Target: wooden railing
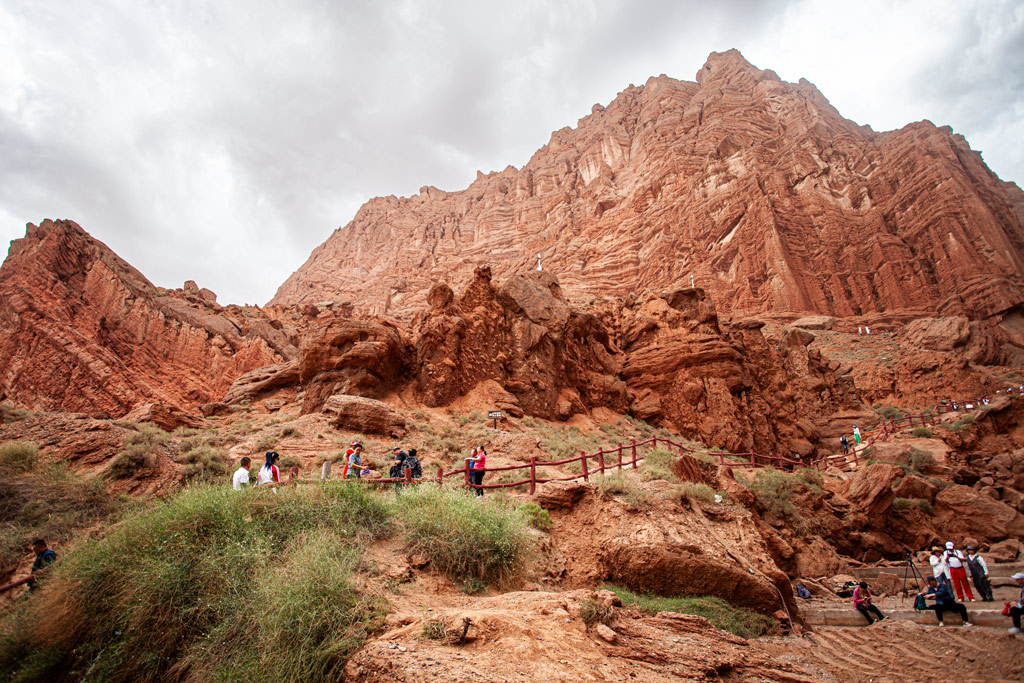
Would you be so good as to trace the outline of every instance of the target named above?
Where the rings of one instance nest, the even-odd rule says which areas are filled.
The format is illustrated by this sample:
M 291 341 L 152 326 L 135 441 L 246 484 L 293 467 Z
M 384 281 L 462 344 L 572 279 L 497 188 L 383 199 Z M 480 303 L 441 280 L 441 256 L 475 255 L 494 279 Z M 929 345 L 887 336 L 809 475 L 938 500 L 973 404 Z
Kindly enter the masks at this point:
M 471 483 L 470 475 L 473 471 L 468 460 L 461 468 L 446 472 L 439 466 L 435 477 L 412 479 L 407 472 L 405 478 L 361 478 L 348 481 L 370 484 L 416 484 L 430 481 L 440 483 L 449 478 L 461 478 L 463 487 L 478 489 L 496 489 L 528 485 L 530 494 L 535 493 L 537 485 L 556 481 L 589 480 L 591 476 L 603 474 L 611 470 L 636 469 L 646 455 L 637 449 L 649 446 L 652 450 L 660 447 L 683 454 L 698 452 L 698 450 L 668 438 L 655 436 L 640 442 L 633 440 L 624 446 L 621 442 L 611 449 L 600 448 L 595 452 L 561 460 L 546 461 L 531 457 L 529 463 L 479 469 L 485 474 L 504 471 L 527 470 L 529 475 L 518 481 L 476 485 Z M 866 453 L 877 441 L 885 439 L 903 429 L 938 424 L 940 415 L 955 411 L 951 406 L 940 405 L 927 412 L 887 420 L 873 430 L 865 430 L 862 435 L 871 435 L 859 445 L 851 449 L 849 454 L 832 455 L 809 461 L 803 461 L 782 456 L 763 454 L 751 451 L 735 453 L 707 453 L 713 457 L 717 456 L 719 466 L 732 468 L 776 467 L 786 469 L 806 467 L 823 470 L 831 466 L 855 465 L 867 458 Z M 559 477 L 538 477 L 538 468 L 566 466 L 578 462 L 582 473 Z M 307 483 L 316 480 L 298 480 Z

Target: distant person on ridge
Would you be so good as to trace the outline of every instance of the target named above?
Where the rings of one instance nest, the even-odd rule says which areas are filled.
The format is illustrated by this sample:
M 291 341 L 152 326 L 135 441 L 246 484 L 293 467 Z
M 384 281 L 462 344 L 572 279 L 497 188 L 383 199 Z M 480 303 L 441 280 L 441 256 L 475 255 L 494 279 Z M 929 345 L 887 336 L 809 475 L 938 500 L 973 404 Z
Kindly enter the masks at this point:
M 936 612 L 938 620 L 940 626 L 944 626 L 943 613 L 949 611 L 959 613 L 963 621 L 963 626 L 967 627 L 971 626 L 966 607 L 962 604 L 955 601 L 947 584 L 939 584 L 935 576 L 926 577 L 927 585 L 927 590 L 918 594 L 926 599 L 935 601 L 934 605 L 927 605 L 922 609 Z
M 1021 588 L 1021 592 L 1016 603 L 1011 603 L 1009 613 L 1013 626 L 1008 630 L 1012 634 L 1021 634 L 1021 615 L 1024 614 L 1024 573 L 1018 572 L 1011 577 Z
M 35 554 L 35 558 L 31 570 L 31 574 L 34 575 L 55 562 L 57 558 L 57 554 L 53 550 L 48 548 L 45 539 L 37 539 L 33 541 L 31 548 Z M 36 583 L 34 578 L 30 578 L 27 584 L 30 591 L 36 589 Z
M 967 553 L 966 562 L 976 589 L 977 589 L 983 601 L 992 602 L 994 599 L 991 586 L 988 577 L 988 571 L 986 562 L 978 553 L 976 548 L 971 544 L 966 547 Z
M 875 621 L 868 612 L 873 612 L 879 621 L 886 619 L 877 607 L 873 605 L 871 592 L 867 583 L 863 581 L 853 590 L 853 601 L 855 609 L 864 615 L 870 626 Z
M 244 484 L 247 486 L 250 482 L 249 468 L 251 464 L 251 459 L 248 457 L 243 457 L 240 461 L 240 466 L 234 473 L 232 479 L 232 486 L 234 490 L 242 490 Z
M 257 486 L 261 486 L 270 485 L 272 491 L 276 494 L 277 490 L 276 486 L 280 484 L 280 472 L 276 463 L 279 458 L 279 454 L 274 451 L 265 452 L 266 462 L 260 469 L 257 476 Z
M 955 549 L 954 542 L 950 541 L 945 544 L 946 549 L 943 555 L 943 561 L 948 568 L 951 581 L 957 595 L 958 600 L 963 601 L 965 593 L 969 601 L 976 601 L 971 591 L 964 565 L 964 556 L 962 552 Z
M 845 434 L 841 436 L 840 443 L 842 450 L 843 455 L 848 455 L 849 451 L 849 442 Z
M 861 445 L 861 433 L 858 427 L 855 424 L 853 427 L 853 436 L 855 441 L 857 445 Z

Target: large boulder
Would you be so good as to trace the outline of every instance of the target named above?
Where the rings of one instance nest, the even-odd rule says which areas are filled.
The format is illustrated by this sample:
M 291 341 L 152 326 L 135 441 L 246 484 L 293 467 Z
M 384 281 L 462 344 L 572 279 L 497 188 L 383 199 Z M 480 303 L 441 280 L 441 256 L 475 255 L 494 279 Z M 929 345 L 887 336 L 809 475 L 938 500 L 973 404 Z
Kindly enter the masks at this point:
M 406 421 L 403 415 L 383 402 L 365 397 L 338 394 L 330 397 L 323 403 L 322 412 L 330 417 L 332 424 L 336 427 L 366 434 L 381 434 L 395 437 L 404 436 L 406 428 Z
M 935 515 L 938 522 L 951 538 L 956 540 L 958 535 L 970 536 L 991 541 L 1003 540 L 1009 537 L 1024 538 L 1024 516 L 1015 509 L 1003 503 L 966 486 L 953 484 L 937 494 L 935 500 Z
M 938 491 L 938 487 L 930 482 L 914 475 L 910 475 L 903 478 L 895 488 L 894 493 L 896 497 L 928 500 L 929 503 L 933 502 Z
M 874 463 L 861 469 L 850 479 L 846 497 L 863 509 L 866 514 L 873 516 L 882 514 L 888 510 L 896 496 L 892 488 L 893 483 L 903 474 L 901 467 L 880 463 Z
M 165 431 L 169 432 L 179 427 L 197 428 L 202 426 L 203 422 L 201 418 L 188 414 L 175 407 L 152 403 L 145 403 L 137 406 L 122 417 L 123 420 L 135 422 L 149 422 L 156 425 Z

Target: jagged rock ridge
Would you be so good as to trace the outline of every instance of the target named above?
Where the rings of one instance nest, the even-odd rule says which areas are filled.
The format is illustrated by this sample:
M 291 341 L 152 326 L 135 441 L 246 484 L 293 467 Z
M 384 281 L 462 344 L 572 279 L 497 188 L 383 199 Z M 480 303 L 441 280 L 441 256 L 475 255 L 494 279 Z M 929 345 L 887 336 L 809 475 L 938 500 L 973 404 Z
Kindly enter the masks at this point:
M 844 316 L 891 311 L 987 318 L 1024 301 L 1024 194 L 1015 184 L 1000 182 L 961 136 L 925 121 L 882 134 L 844 119 L 810 82 L 783 83 L 772 71 L 756 69 L 734 50 L 711 55 L 692 83 L 661 76 L 625 90 L 605 108 L 599 105 L 574 128 L 559 129 L 523 168 L 482 175 L 464 191 L 448 193 L 428 186 L 412 198 L 381 197 L 365 203 L 351 223 L 331 235 L 280 289 L 271 303 L 283 305 L 331 300 L 354 305 L 355 312 L 409 316 L 424 305 L 430 285 L 440 280 L 459 290 L 472 280 L 474 267 L 488 263 L 499 280 L 535 266 L 538 252 L 570 297 L 665 289 L 695 280 L 732 317 L 769 312 L 808 312 Z

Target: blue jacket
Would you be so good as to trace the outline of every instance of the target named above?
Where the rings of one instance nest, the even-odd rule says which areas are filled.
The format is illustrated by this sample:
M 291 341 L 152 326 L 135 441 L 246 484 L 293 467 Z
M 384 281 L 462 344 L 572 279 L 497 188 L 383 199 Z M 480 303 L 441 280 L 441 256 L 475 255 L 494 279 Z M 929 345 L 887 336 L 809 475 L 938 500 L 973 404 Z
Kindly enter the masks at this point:
M 935 595 L 935 604 L 941 606 L 953 605 L 955 602 L 953 595 L 949 588 L 945 583 L 942 583 L 926 591 L 925 595 Z

